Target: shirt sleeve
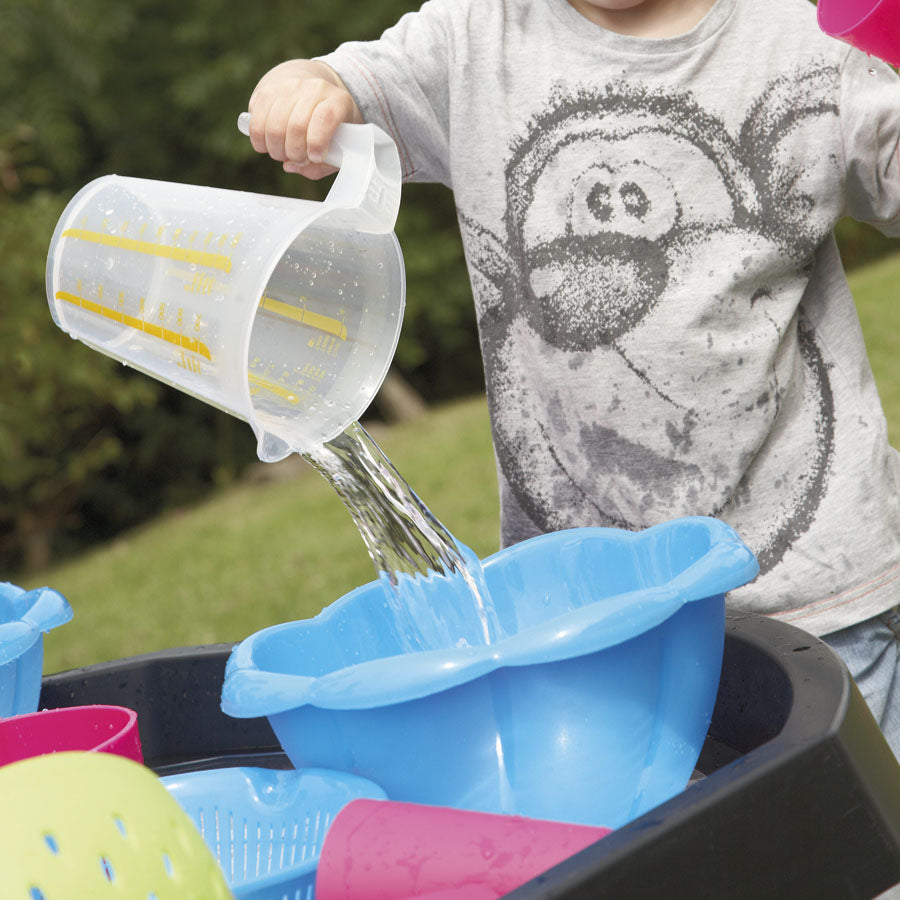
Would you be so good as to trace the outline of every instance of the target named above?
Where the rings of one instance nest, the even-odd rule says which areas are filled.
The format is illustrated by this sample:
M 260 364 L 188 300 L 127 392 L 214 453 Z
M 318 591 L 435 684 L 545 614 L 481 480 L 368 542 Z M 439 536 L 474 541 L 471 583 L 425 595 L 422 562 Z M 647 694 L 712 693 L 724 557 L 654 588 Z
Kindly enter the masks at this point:
M 851 50 L 846 58 L 841 77 L 841 125 L 845 159 L 846 185 L 846 213 L 856 219 L 869 223 L 890 236 L 900 236 L 900 78 L 890 66 L 857 50 Z
M 449 135 L 449 68 L 454 57 L 452 18 L 466 5 L 456 0 L 428 0 L 419 10 L 405 15 L 377 41 L 344 43 L 332 53 L 318 58 L 338 73 L 354 97 L 366 121 L 377 124 L 393 138 L 399 150 L 404 180 L 440 182 L 450 186 L 448 155 Z

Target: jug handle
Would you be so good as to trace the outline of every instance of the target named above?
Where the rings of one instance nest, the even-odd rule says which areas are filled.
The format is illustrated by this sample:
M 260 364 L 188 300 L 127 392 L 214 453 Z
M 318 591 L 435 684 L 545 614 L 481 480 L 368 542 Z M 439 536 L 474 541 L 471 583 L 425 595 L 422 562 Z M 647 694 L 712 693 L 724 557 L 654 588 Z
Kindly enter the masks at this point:
M 374 233 L 387 233 L 393 230 L 399 209 L 401 189 L 401 169 L 398 151 L 394 142 L 382 129 L 372 124 L 356 124 L 342 123 L 337 127 L 324 162 L 338 168 L 338 173 L 324 202 L 329 208 L 353 210 L 357 226 Z M 238 117 L 238 129 L 245 135 L 249 134 L 250 114 L 245 112 Z M 363 222 L 357 221 L 361 213 Z

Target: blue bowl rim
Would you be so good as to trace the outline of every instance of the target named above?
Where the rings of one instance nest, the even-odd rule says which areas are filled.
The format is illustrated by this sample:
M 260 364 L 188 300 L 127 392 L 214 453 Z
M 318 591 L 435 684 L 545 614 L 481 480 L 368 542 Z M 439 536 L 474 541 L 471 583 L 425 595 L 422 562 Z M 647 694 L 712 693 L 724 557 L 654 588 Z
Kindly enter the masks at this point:
M 539 544 L 566 545 L 574 541 L 641 542 L 686 529 L 705 532 L 709 538 L 709 550 L 666 583 L 603 597 L 603 602 L 577 608 L 488 645 L 421 651 L 369 660 L 313 676 L 268 671 L 259 667 L 254 656 L 257 646 L 277 634 L 301 628 L 327 629 L 336 612 L 382 587 L 374 581 L 353 590 L 325 608 L 316 617 L 267 627 L 248 637 L 234 648 L 226 666 L 221 705 L 224 712 L 235 717 L 269 716 L 307 705 L 336 710 L 373 708 L 413 700 L 457 686 L 501 668 L 552 662 L 593 653 L 625 642 L 663 623 L 687 603 L 721 595 L 753 579 L 759 570 L 757 560 L 731 527 L 716 518 L 696 516 L 674 519 L 637 532 L 597 527 L 569 529 L 540 535 L 497 552 L 483 560 L 484 569 L 505 564 Z

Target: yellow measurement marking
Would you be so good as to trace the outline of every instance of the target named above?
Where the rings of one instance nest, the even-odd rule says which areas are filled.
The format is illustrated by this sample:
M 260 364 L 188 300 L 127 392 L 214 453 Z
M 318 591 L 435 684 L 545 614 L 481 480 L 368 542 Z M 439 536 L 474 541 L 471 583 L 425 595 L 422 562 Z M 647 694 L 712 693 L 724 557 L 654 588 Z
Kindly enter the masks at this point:
M 62 236 L 160 257 L 194 264 L 230 272 L 231 268 L 231 259 L 223 254 L 178 247 L 173 245 L 129 238 L 80 228 L 65 229 Z
M 295 405 L 300 402 L 300 398 L 296 392 L 276 383 L 252 373 L 248 373 L 249 383 L 282 397 Z M 251 394 L 256 393 L 251 390 Z
M 56 299 L 70 303 L 89 312 L 99 315 L 147 334 L 182 348 L 196 353 L 212 361 L 210 350 L 203 342 L 126 314 L 120 311 L 77 295 L 62 291 L 56 291 Z
M 260 303 L 260 308 L 295 320 L 303 324 L 336 336 L 343 341 L 347 340 L 347 330 L 345 325 L 339 320 L 279 301 L 263 294 Z
M 170 268 L 165 271 L 166 276 L 172 277 L 184 282 L 183 289 L 188 292 L 193 293 L 208 294 L 215 290 L 223 292 L 227 290 L 226 286 L 212 275 L 204 273 L 198 270 L 194 271 L 188 269 Z

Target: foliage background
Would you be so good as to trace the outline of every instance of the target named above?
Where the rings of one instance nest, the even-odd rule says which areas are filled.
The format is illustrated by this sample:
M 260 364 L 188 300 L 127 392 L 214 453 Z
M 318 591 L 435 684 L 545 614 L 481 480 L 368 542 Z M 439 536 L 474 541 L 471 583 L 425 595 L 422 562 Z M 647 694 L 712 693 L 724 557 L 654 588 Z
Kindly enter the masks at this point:
M 52 229 L 67 200 L 91 178 L 111 173 L 321 199 L 328 187 L 285 175 L 277 164 L 254 153 L 234 125 L 260 75 L 283 59 L 323 54 L 344 40 L 375 38 L 418 0 L 369 0 L 349 6 L 329 0 L 258 0 L 253 5 L 216 0 L 1 0 L 0 7 L 0 384 L 0 572 L 5 579 L 109 538 L 173 505 L 190 503 L 216 486 L 233 481 L 254 458 L 254 442 L 246 425 L 114 363 L 66 337 L 53 324 L 45 302 L 44 266 Z M 474 317 L 451 194 L 439 186 L 410 185 L 405 190 L 397 231 L 405 256 L 408 281 L 407 312 L 394 366 L 428 402 L 472 394 L 483 388 Z M 891 245 L 871 229 L 843 222 L 840 239 L 848 268 L 879 256 Z
M 7 577 L 108 538 L 174 504 L 188 504 L 215 486 L 232 481 L 255 458 L 253 437 L 246 425 L 96 354 L 62 334 L 50 319 L 45 298 L 44 265 L 53 228 L 68 199 L 90 179 L 110 173 L 320 199 L 329 186 L 285 175 L 277 164 L 254 153 L 234 125 L 260 75 L 285 58 L 322 54 L 346 39 L 375 37 L 415 4 L 406 0 L 368 0 L 347 16 L 332 0 L 264 0 L 250 5 L 216 0 L 122 0 L 114 5 L 102 0 L 4 0 L 0 5 L 0 372 L 0 570 Z M 397 230 L 407 266 L 408 294 L 404 332 L 394 365 L 428 401 L 474 393 L 483 387 L 474 316 L 450 192 L 437 185 L 406 188 Z

